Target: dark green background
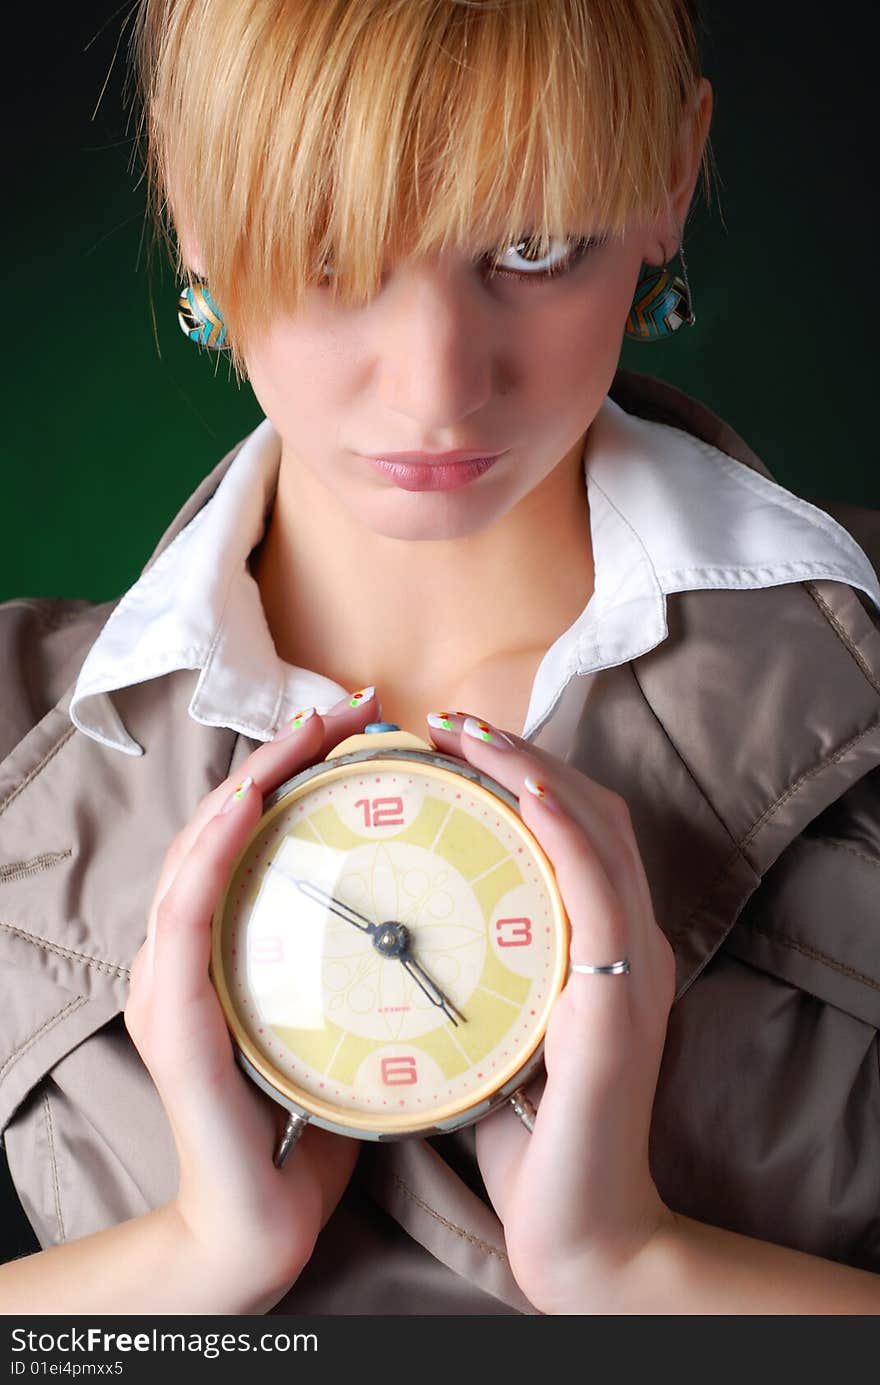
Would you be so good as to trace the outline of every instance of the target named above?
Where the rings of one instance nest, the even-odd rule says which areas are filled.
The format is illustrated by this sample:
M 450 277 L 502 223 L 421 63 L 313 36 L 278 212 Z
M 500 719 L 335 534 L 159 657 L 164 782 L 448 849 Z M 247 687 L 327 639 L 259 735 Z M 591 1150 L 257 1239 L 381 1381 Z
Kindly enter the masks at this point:
M 226 366 L 186 341 L 176 322 L 174 274 L 157 256 L 147 264 L 143 185 L 128 167 L 133 143 L 121 92 L 128 26 L 112 63 L 127 7 L 82 0 L 56 9 L 38 36 L 23 30 L 4 94 L 9 171 L 5 198 L 6 418 L 2 444 L 5 531 L 0 562 L 0 600 L 13 595 L 68 595 L 104 600 L 130 585 L 183 500 L 225 451 L 262 417 L 248 386 L 237 387 Z M 876 309 L 871 269 L 875 226 L 871 201 L 874 62 L 866 36 L 867 4 L 849 8 L 845 31 L 796 22 L 799 6 L 713 0 L 706 5 L 705 68 L 716 92 L 713 136 L 721 208 L 700 198 L 685 247 L 699 325 L 662 344 L 625 344 L 622 364 L 671 380 L 703 400 L 744 435 L 780 483 L 801 494 L 880 506 L 874 435 Z
M 7 70 L 4 80 L 6 368 L 0 597 L 64 595 L 103 600 L 129 587 L 184 499 L 224 452 L 262 417 L 248 387 L 237 388 L 225 365 L 186 342 L 177 325 L 174 275 L 157 259 L 147 266 L 143 185 L 129 168 L 133 142 L 122 98 L 127 33 L 112 61 L 129 5 L 78 0 L 44 14 L 33 6 L 5 15 Z M 792 3 L 708 0 L 704 39 L 705 69 L 716 91 L 713 133 L 721 208 L 700 199 L 690 225 L 686 253 L 699 323 L 665 344 L 624 346 L 623 365 L 668 379 L 705 401 L 744 435 L 780 483 L 803 495 L 880 507 L 874 435 L 876 307 L 874 301 L 874 54 L 868 38 L 868 3 L 847 6 L 845 27 L 801 22 L 807 12 Z M 5 1217 L 0 1197 L 0 1260 L 37 1245 L 12 1208 Z

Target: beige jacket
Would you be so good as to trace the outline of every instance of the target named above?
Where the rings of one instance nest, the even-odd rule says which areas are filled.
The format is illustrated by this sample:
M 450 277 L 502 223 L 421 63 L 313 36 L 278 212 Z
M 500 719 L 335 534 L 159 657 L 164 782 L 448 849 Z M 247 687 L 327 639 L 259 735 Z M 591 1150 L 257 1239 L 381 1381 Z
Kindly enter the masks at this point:
M 867 597 L 844 583 L 818 580 L 754 590 L 696 590 L 668 596 L 669 638 L 640 658 L 596 674 L 566 757 L 584 773 L 624 795 L 630 807 L 659 922 L 674 948 L 679 974 L 651 1126 L 651 1167 L 661 1195 L 672 1208 L 715 1225 L 880 1272 L 880 623 Z M 116 602 L 45 598 L 0 605 L 0 1116 L 12 1178 L 42 1247 L 73 1239 L 153 1208 L 174 1194 L 177 1175 L 175 1149 L 162 1105 L 123 1024 L 130 965 L 140 944 L 165 849 L 205 794 L 235 769 L 257 743 L 234 731 L 200 725 L 186 714 L 199 671 L 177 671 L 113 695 L 126 725 L 146 750 L 142 757 L 122 756 L 77 731 L 66 714 L 78 669 Z M 362 1313 L 532 1313 L 508 1269 L 503 1232 L 481 1184 L 471 1129 L 430 1140 L 363 1146 L 355 1174 L 306 1271 L 275 1312 Z M 620 371 L 610 393 L 626 410 L 688 429 L 767 477 L 771 473 L 732 430 L 701 405 L 659 381 Z M 879 565 L 880 513 L 814 501 L 835 515 Z M 147 567 L 214 492 L 237 447 L 207 476 L 165 532 Z

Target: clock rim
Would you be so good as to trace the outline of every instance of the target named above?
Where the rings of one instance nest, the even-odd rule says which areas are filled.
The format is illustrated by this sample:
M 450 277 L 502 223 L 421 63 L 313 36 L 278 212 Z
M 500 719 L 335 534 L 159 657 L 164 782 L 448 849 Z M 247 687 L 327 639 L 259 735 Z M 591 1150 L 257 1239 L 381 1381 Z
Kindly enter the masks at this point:
M 237 1044 L 233 1041 L 235 1059 L 251 1080 L 280 1105 L 292 1113 L 302 1116 L 311 1124 L 342 1136 L 379 1143 L 390 1143 L 413 1137 L 428 1137 L 450 1133 L 475 1123 L 508 1101 L 516 1091 L 535 1076 L 543 1062 L 544 1040 L 543 1035 L 536 1048 L 520 1069 L 489 1097 L 463 1110 L 449 1119 L 407 1128 L 389 1129 L 385 1126 L 364 1128 L 347 1125 L 341 1121 L 333 1121 L 299 1104 L 271 1084 L 248 1059 Z
M 541 1063 L 549 1017 L 569 975 L 571 927 L 551 861 L 535 836 L 523 821 L 517 797 L 491 776 L 457 757 L 429 749 L 370 747 L 320 761 L 298 772 L 265 797 L 260 817 L 232 863 L 224 891 L 212 915 L 210 973 L 232 1041 L 235 1058 L 254 1082 L 283 1107 L 326 1129 L 355 1138 L 388 1141 L 414 1136 L 444 1133 L 474 1123 L 506 1101 L 512 1093 L 530 1079 Z M 343 778 L 349 766 L 366 761 L 376 763 L 386 760 L 402 760 L 470 781 L 475 789 L 499 800 L 514 815 L 542 872 L 552 904 L 558 947 L 557 964 L 545 1008 L 545 1020 L 520 1066 L 489 1094 L 463 1108 L 455 1101 L 446 1105 L 459 1107 L 454 1114 L 441 1120 L 413 1121 L 412 1114 L 396 1116 L 358 1112 L 354 1124 L 323 1113 L 351 1117 L 351 1109 L 304 1091 L 256 1047 L 242 1022 L 230 996 L 220 959 L 223 912 L 240 865 L 257 836 L 264 830 L 266 817 L 283 799 L 304 797 L 319 785 L 312 780 Z M 270 1069 L 289 1086 L 315 1104 L 311 1107 L 284 1092 L 262 1068 Z

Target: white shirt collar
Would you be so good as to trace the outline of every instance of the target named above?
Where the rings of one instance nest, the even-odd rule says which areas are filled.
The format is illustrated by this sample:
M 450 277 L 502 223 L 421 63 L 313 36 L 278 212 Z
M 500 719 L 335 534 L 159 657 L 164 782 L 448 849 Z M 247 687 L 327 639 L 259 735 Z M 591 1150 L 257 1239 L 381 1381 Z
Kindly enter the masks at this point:
M 535 676 L 523 734 L 528 739 L 551 715 L 570 679 L 637 658 L 667 637 L 666 596 L 671 592 L 703 588 L 759 588 L 818 577 L 840 580 L 864 591 L 880 609 L 880 585 L 870 561 L 851 535 L 829 515 L 742 463 L 679 428 L 630 415 L 608 397 L 588 432 L 584 456 L 595 574 L 595 591 L 579 617 L 547 650 Z M 144 750 L 124 726 L 109 693 L 181 669 L 202 669 L 188 711 L 201 724 L 229 727 L 257 740 L 269 740 L 283 720 L 310 704 L 323 712 L 344 696 L 347 689 L 316 672 L 279 660 L 247 558 L 263 535 L 277 484 L 282 440 L 266 418 L 248 436 L 212 496 L 119 601 L 85 659 L 71 698 L 70 717 L 79 729 L 105 745 L 138 756 Z

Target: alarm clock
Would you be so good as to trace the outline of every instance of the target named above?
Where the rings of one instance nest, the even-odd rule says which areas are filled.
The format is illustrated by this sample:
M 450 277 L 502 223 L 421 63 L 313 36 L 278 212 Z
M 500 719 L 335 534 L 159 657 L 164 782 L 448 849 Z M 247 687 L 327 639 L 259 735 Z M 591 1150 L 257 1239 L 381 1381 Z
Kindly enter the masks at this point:
M 289 779 L 264 800 L 262 815 L 233 864 L 212 920 L 210 971 L 242 1071 L 290 1113 L 273 1158 L 279 1168 L 309 1122 L 348 1137 L 378 1141 L 442 1134 L 473 1123 L 508 1101 L 531 1130 L 535 1113 L 522 1089 L 540 1066 L 549 1015 L 568 975 L 570 926 L 551 863 L 520 815 L 517 798 L 490 776 L 392 723 L 376 722 L 335 746 L 324 759 Z

